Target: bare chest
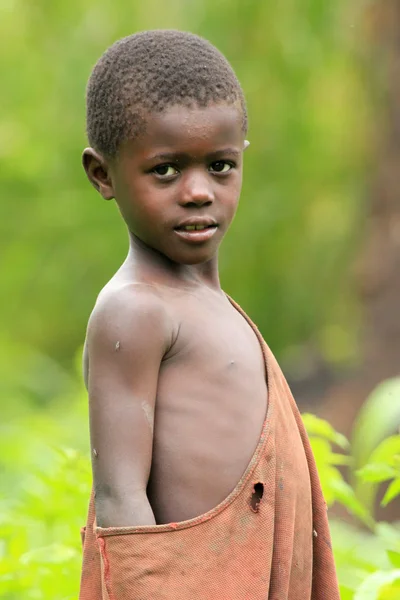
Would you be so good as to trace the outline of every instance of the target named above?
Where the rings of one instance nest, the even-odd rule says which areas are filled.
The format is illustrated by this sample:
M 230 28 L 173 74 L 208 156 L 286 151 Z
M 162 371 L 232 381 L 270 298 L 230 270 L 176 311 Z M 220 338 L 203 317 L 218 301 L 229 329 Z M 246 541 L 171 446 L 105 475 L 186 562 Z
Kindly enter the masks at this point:
M 265 366 L 261 347 L 255 333 L 247 322 L 227 300 L 202 304 L 190 299 L 179 307 L 180 320 L 179 335 L 171 352 L 166 358 L 160 371 L 155 418 L 153 464 L 149 487 L 153 507 L 158 522 L 183 520 L 202 514 L 217 505 L 233 490 L 249 463 L 258 443 L 267 407 L 267 392 Z

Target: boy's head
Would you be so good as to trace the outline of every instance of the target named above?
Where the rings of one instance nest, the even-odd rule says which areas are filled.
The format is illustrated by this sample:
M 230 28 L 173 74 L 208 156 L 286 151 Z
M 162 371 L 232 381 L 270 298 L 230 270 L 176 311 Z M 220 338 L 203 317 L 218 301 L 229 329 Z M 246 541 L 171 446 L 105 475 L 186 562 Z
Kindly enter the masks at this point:
M 122 142 L 135 137 L 144 131 L 146 123 L 153 113 L 160 113 L 172 105 L 205 107 L 213 103 L 223 103 L 237 106 L 242 115 L 244 133 L 247 128 L 247 116 L 244 98 L 241 87 L 232 68 L 224 56 L 208 41 L 190 33 L 171 30 L 156 30 L 138 33 L 119 40 L 106 51 L 94 67 L 87 86 L 87 134 L 90 145 L 105 157 L 114 158 Z
M 115 198 L 132 235 L 178 263 L 197 263 L 209 259 L 216 250 L 234 215 L 241 188 L 241 157 L 247 125 L 247 116 L 244 96 L 233 70 L 223 55 L 207 41 L 193 34 L 171 30 L 156 30 L 135 34 L 118 41 L 105 52 L 93 69 L 87 88 L 87 136 L 92 147 L 85 150 L 83 160 L 85 169 L 91 182 L 106 199 Z M 217 226 L 202 232 L 191 229 L 192 225 L 209 225 L 214 220 Z M 172 228 L 176 235 L 167 237 Z M 187 230 L 183 223 L 190 220 Z

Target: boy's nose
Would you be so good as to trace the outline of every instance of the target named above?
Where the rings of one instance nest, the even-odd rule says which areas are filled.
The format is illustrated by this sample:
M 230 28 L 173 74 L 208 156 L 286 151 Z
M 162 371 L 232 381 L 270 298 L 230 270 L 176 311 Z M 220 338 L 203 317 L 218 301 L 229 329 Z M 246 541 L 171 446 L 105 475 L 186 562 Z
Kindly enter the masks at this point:
M 201 206 L 205 204 L 211 204 L 214 200 L 214 194 L 211 183 L 208 179 L 208 177 L 201 174 L 198 174 L 188 177 L 184 184 L 183 188 L 181 192 L 180 201 L 181 205 L 188 205 L 192 204 L 197 206 Z

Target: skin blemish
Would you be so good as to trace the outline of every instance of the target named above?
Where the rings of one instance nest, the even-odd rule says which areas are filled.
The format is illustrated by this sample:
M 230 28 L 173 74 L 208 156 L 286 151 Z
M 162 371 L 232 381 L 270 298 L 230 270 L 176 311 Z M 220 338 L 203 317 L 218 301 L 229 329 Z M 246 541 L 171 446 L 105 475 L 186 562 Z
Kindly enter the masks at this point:
M 115 346 L 115 351 L 119 351 L 120 349 L 120 341 L 117 341 L 116 345 Z
M 256 484 L 255 482 L 253 489 L 253 493 L 250 500 L 250 506 L 251 510 L 255 513 L 258 513 L 261 500 L 263 496 L 264 490 L 264 484 L 261 482 L 257 482 Z
M 152 433 L 153 433 L 154 425 L 154 412 L 147 402 L 143 401 L 141 404 L 142 409 L 144 413 L 146 420 L 149 426 Z

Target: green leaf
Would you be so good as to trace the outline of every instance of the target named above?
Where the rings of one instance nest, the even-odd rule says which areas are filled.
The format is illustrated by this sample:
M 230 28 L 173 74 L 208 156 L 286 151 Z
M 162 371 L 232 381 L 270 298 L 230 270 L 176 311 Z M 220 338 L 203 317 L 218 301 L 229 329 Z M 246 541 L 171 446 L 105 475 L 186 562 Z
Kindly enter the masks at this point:
M 388 550 L 387 553 L 389 559 L 392 565 L 393 566 L 398 569 L 400 569 L 400 552 L 396 552 L 392 550 Z
M 319 436 L 337 445 L 343 449 L 348 449 L 349 446 L 349 442 L 345 436 L 335 431 L 335 429 L 326 421 L 310 413 L 306 413 L 302 415 L 307 431 L 310 436 Z
M 368 462 L 384 463 L 392 466 L 396 465 L 400 456 L 400 435 L 395 435 L 387 438 L 381 442 L 378 446 L 373 452 Z
M 340 465 L 349 466 L 352 464 L 353 460 L 351 456 L 348 456 L 344 454 L 332 453 L 330 455 L 330 463 L 336 465 Z
M 393 583 L 400 579 L 400 569 L 389 571 L 378 571 L 366 577 L 366 578 L 357 590 L 354 596 L 354 600 L 377 600 L 379 592 L 383 586 Z
M 349 484 L 348 484 L 342 479 L 335 479 L 331 481 L 331 487 L 335 493 L 336 499 L 348 509 L 351 513 L 357 517 L 370 528 L 374 528 L 374 521 L 367 509 L 356 497 L 354 491 Z
M 344 585 L 340 585 L 340 599 L 343 600 L 353 600 L 354 594 L 352 589 L 350 589 Z
M 393 481 L 392 481 L 387 490 L 381 503 L 382 506 L 386 506 L 396 497 L 400 495 L 400 478 Z
M 353 429 L 352 450 L 355 471 L 369 463 L 385 463 L 391 466 L 396 467 L 396 456 L 400 451 L 400 435 L 394 435 L 384 440 L 388 434 L 392 434 L 400 419 L 400 378 L 395 378 L 384 382 L 372 393 L 362 408 Z M 372 511 L 375 505 L 375 500 L 380 481 L 363 481 L 359 478 L 353 477 L 352 480 L 357 496 L 362 499 L 366 506 Z
M 328 441 L 319 437 L 310 436 L 310 442 L 316 462 L 321 465 L 329 465 L 330 463 L 331 451 L 331 447 Z
M 381 588 L 378 600 L 399 600 L 400 596 L 400 580 L 398 580 L 398 581 L 388 585 Z
M 359 477 L 364 481 L 369 482 L 382 482 L 391 479 L 396 476 L 396 470 L 392 467 L 384 463 L 370 463 L 365 466 L 357 471 L 356 474 Z
M 368 460 L 374 450 L 385 436 L 393 432 L 395 424 L 400 422 L 400 376 L 386 381 L 379 385 L 371 394 L 363 406 L 360 411 L 353 429 L 352 450 L 356 463 L 356 467 L 362 467 Z
M 385 548 L 400 552 L 400 522 L 396 523 L 378 522 L 375 527 L 374 531 L 377 537 L 385 544 Z

